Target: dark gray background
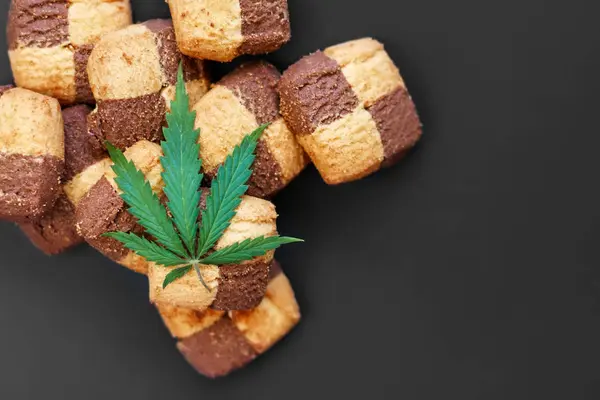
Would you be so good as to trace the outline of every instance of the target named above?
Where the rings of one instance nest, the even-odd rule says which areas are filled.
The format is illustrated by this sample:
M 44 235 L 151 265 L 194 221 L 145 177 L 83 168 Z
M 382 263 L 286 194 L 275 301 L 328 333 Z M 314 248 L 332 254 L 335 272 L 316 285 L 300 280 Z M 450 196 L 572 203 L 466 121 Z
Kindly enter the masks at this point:
M 359 182 L 328 188 L 311 168 L 277 198 L 281 233 L 306 238 L 306 244 L 286 247 L 277 254 L 296 289 L 304 315 L 303 323 L 285 340 L 246 369 L 222 380 L 210 381 L 196 374 L 182 359 L 148 299 L 145 279 L 109 262 L 85 247 L 59 257 L 47 258 L 32 247 L 16 228 L 7 223 L 0 224 L 2 277 L 0 281 L 0 399 L 298 399 L 323 397 L 353 399 L 598 399 L 600 395 L 600 235 L 599 145 L 600 33 L 598 1 L 507 0 L 500 2 L 473 0 L 364 1 L 290 0 L 294 41 L 269 58 L 282 68 L 315 49 L 366 35 L 381 39 L 400 67 L 425 123 L 425 136 L 415 152 L 400 165 Z M 133 1 L 136 21 L 168 15 L 167 5 L 161 0 Z M 0 54 L 0 78 L 3 83 L 12 79 L 4 50 Z M 9 1 L 3 0 L 0 11 L 3 26 Z

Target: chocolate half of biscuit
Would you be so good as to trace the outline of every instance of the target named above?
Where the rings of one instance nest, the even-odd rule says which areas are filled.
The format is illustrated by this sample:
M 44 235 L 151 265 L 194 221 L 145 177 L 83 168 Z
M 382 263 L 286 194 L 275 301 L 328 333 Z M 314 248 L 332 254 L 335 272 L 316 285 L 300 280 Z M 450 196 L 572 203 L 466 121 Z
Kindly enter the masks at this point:
M 131 13 L 129 0 L 98 1 L 47 1 L 13 0 L 10 7 L 7 28 L 7 35 L 10 59 L 14 77 L 18 85 L 56 98 L 65 105 L 83 102 L 93 104 L 94 100 L 90 89 L 86 71 L 87 60 L 95 42 L 104 34 L 121 28 L 131 24 Z
M 105 233 L 117 231 L 142 235 L 144 231 L 133 216 L 127 211 L 124 203 L 118 193 L 106 178 L 102 178 L 90 190 L 77 206 L 76 218 L 78 231 L 90 245 L 115 262 L 120 262 L 130 253 L 118 240 L 103 236 Z
M 416 144 L 422 133 L 421 125 L 416 109 L 397 68 L 384 49 L 382 44 L 370 38 L 366 38 L 337 45 L 303 58 L 284 73 L 278 88 L 281 98 L 281 111 L 288 125 L 311 158 L 327 183 L 336 184 L 361 178 L 377 170 L 382 166 L 392 165 Z
M 16 221 L 35 220 L 51 209 L 60 193 L 60 180 L 64 167 L 64 147 L 63 124 L 59 103 L 55 99 L 20 88 L 5 88 L 0 97 L 0 218 Z
M 64 165 L 62 159 L 49 155 L 33 156 L 29 155 L 0 153 L 0 218 L 16 221 L 36 220 L 52 208 L 60 193 L 60 178 Z
M 65 169 L 63 175 L 63 182 L 70 182 L 88 167 L 108 156 L 88 125 L 88 119 L 91 109 L 85 104 L 64 109 L 62 112 L 64 124 L 65 146 Z M 78 233 L 75 226 L 75 206 L 63 192 L 58 199 L 53 208 L 47 212 L 37 221 L 19 224 L 20 228 L 38 248 L 47 254 L 57 254 L 83 242 L 83 238 Z
M 211 311 L 199 312 L 187 309 L 165 306 L 157 307 L 163 320 L 173 336 L 179 339 L 177 346 L 189 363 L 200 373 L 211 378 L 224 376 L 244 366 L 269 349 L 289 332 L 300 321 L 300 314 L 293 290 L 287 278 L 281 271 L 279 265 L 275 261 L 265 297 L 254 310 L 236 311 L 226 314 L 221 311 Z
M 51 210 L 45 214 L 38 220 L 19 224 L 20 228 L 38 249 L 49 255 L 58 254 L 83 242 L 83 238 L 78 234 L 75 225 L 74 207 L 63 193 L 58 199 Z
M 98 136 L 97 129 L 97 114 L 89 107 L 84 105 L 80 105 L 64 109 L 63 113 L 65 141 L 65 167 L 64 182 L 70 181 L 76 176 L 95 163 L 107 157 L 107 153 Z
M 187 91 L 192 101 L 197 101 L 208 89 L 209 81 L 207 72 L 203 61 L 191 59 L 182 55 L 177 48 L 172 22 L 168 20 L 151 20 L 105 36 L 97 45 L 92 52 L 88 66 L 88 73 L 92 90 L 97 101 L 98 122 L 101 138 L 122 149 L 128 148 L 140 140 L 159 142 L 162 138 L 162 128 L 165 123 L 165 115 L 174 97 L 178 66 L 182 62 Z
M 256 152 L 256 158 L 252 168 L 253 172 L 249 182 L 248 194 L 256 197 L 269 198 L 282 189 L 302 171 L 307 164 L 307 157 L 279 114 L 279 98 L 276 89 L 280 74 L 273 66 L 265 62 L 255 62 L 243 65 L 222 79 L 194 108 L 196 112 L 196 127 L 200 129 L 201 156 L 204 162 L 204 169 L 208 178 L 213 178 L 229 153 L 242 141 L 245 136 L 264 124 L 270 124 L 258 142 Z

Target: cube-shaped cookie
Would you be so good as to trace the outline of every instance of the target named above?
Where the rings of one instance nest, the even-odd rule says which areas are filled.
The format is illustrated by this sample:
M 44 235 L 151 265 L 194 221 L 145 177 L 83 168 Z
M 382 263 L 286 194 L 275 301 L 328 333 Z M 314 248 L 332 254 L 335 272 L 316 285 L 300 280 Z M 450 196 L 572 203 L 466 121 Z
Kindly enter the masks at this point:
M 209 265 L 201 265 L 200 269 L 204 280 L 210 291 L 204 287 L 197 276 L 192 272 L 163 289 L 162 284 L 166 276 L 172 269 L 152 264 L 149 270 L 150 298 L 151 302 L 161 305 L 183 307 L 203 311 L 209 308 L 221 310 L 231 310 L 250 309 L 256 307 L 264 296 L 274 252 L 270 251 L 266 255 L 238 264 L 232 264 L 219 266 Z M 249 196 L 243 196 L 229 227 L 225 231 L 214 247 L 217 250 L 245 240 L 262 236 L 273 236 L 277 234 L 275 206 L 269 201 Z M 203 200 L 200 205 L 201 210 L 206 206 Z M 204 190 L 203 196 L 204 200 L 208 190 Z
M 157 306 L 160 314 L 171 335 L 179 340 L 177 346 L 189 363 L 200 373 L 211 378 L 222 377 L 244 366 L 269 349 L 288 333 L 300 320 L 300 311 L 292 288 L 287 278 L 281 270 L 277 262 L 274 261 L 265 297 L 255 309 L 243 311 L 234 311 L 226 314 L 222 311 L 209 310 L 202 312 L 169 306 Z
M 331 185 L 359 179 L 385 166 L 392 165 L 416 144 L 422 133 L 422 127 L 414 103 L 398 70 L 381 43 L 369 38 L 365 38 L 331 47 L 322 52 L 317 52 L 302 59 L 285 71 L 279 85 L 281 100 L 281 111 L 288 125 L 308 154 L 326 182 Z
M 175 27 L 178 44 L 182 52 L 189 56 L 204 59 L 226 62 L 242 54 L 263 54 L 275 51 L 290 40 L 290 24 L 287 0 L 222 0 L 218 1 L 206 0 L 168 0 Z
M 0 92 L 0 218 L 16 221 L 36 220 L 52 208 L 60 193 L 61 186 L 60 179 L 64 169 L 64 144 L 63 121 L 59 102 L 55 99 L 25 89 L 4 87 Z
M 63 110 L 65 145 L 65 168 L 62 179 L 66 187 L 70 187 L 72 179 L 92 165 L 108 156 L 102 145 L 94 135 L 93 126 L 88 125 L 88 119 L 91 109 L 84 105 L 78 105 Z M 18 224 L 23 231 L 38 248 L 47 254 L 57 254 L 83 242 L 83 238 L 78 234 L 75 225 L 75 205 L 68 200 L 67 195 L 63 193 L 58 199 L 53 208 L 45 214 L 39 220 Z M 93 116 L 89 119 L 93 121 Z
M 156 142 L 162 139 L 162 127 L 165 121 L 165 114 L 174 96 L 179 62 L 183 62 L 186 86 L 191 102 L 197 101 L 208 90 L 209 82 L 203 61 L 189 58 L 182 55 L 177 48 L 173 27 L 170 20 L 152 20 L 144 23 L 130 26 L 122 30 L 105 35 L 95 47 L 88 61 L 88 72 L 91 88 L 97 103 L 98 119 L 101 137 L 122 149 L 128 148 L 140 140 Z
M 65 105 L 83 102 L 93 103 L 94 99 L 90 90 L 86 70 L 87 60 L 94 45 L 103 34 L 123 28 L 131 23 L 131 12 L 129 0 L 58 0 L 50 1 L 12 0 L 8 21 L 7 32 L 10 59 L 15 81 L 18 85 L 56 98 Z
M 148 261 L 125 248 L 118 240 L 102 236 L 105 233 L 114 231 L 131 232 L 143 235 L 144 230 L 127 210 L 127 206 L 121 198 L 112 168 L 112 163 L 108 158 L 89 166 L 77 177 L 73 180 L 68 191 L 76 206 L 76 224 L 78 231 L 90 245 L 114 261 L 136 272 L 146 274 L 148 269 Z M 162 192 L 163 183 L 161 175 L 162 169 L 160 162 L 162 151 L 159 145 L 146 141 L 141 141 L 124 151 L 125 157 L 133 162 L 139 170 L 143 172 L 154 191 L 158 193 Z
M 307 164 L 308 158 L 279 113 L 279 99 L 276 89 L 280 74 L 273 66 L 265 62 L 256 62 L 243 65 L 219 81 L 193 108 L 196 112 L 196 127 L 200 129 L 200 149 L 204 172 L 207 177 L 213 177 L 226 158 L 243 139 L 247 135 L 266 122 L 271 124 L 260 139 L 257 148 L 252 177 L 249 182 L 249 195 L 265 198 L 269 198 L 282 189 L 302 171 Z

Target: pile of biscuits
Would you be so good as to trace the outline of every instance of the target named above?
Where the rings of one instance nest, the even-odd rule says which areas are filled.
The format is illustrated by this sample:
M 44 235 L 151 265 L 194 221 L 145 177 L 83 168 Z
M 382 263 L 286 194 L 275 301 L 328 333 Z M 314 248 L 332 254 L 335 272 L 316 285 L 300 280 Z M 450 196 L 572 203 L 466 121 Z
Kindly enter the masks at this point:
M 9 56 L 16 86 L 0 86 L 0 218 L 16 223 L 38 248 L 48 254 L 58 254 L 84 241 L 115 262 L 148 277 L 150 300 L 156 307 L 182 354 L 199 372 L 209 377 L 220 377 L 249 363 L 286 335 L 301 319 L 292 287 L 271 252 L 244 263 L 221 266 L 201 265 L 208 291 L 192 273 L 163 289 L 162 283 L 168 269 L 149 262 L 103 234 L 112 231 L 144 233 L 120 197 L 104 144 L 106 140 L 119 147 L 144 175 L 158 196 L 163 196 L 160 140 L 170 102 L 174 98 L 177 68 L 182 63 L 191 108 L 196 112 L 196 127 L 200 129 L 200 150 L 207 188 L 220 165 L 244 136 L 263 124 L 270 123 L 259 142 L 248 191 L 227 230 L 214 247 L 218 249 L 246 239 L 277 234 L 275 206 L 269 200 L 296 178 L 311 161 L 328 185 L 354 181 L 399 161 L 418 141 L 422 132 L 419 117 L 402 77 L 381 43 L 369 38 L 350 41 L 310 54 L 289 67 L 283 74 L 263 60 L 243 64 L 217 82 L 210 81 L 210 62 L 227 62 L 243 54 L 259 55 L 275 51 L 291 39 L 287 0 L 238 0 L 206 1 L 168 0 L 173 20 L 152 20 L 133 25 L 129 0 L 12 0 L 7 30 Z M 208 189 L 203 189 L 199 208 L 204 208 Z

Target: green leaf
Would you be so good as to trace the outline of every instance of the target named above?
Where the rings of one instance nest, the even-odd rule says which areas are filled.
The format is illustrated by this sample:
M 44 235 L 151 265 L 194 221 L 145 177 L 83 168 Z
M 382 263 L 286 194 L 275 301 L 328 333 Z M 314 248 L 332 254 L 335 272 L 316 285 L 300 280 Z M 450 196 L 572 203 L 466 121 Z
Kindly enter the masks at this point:
M 111 232 L 103 235 L 117 240 L 123 244 L 128 249 L 149 261 L 166 267 L 177 266 L 186 262 L 166 249 L 144 238 L 132 233 L 118 232 Z
M 168 273 L 165 278 L 163 282 L 163 289 L 164 289 L 170 284 L 186 275 L 192 268 L 192 266 L 184 266 L 186 267 L 181 267 L 173 270 Z
M 165 184 L 164 191 L 168 200 L 167 204 L 180 235 L 190 254 L 195 255 L 196 236 L 198 231 L 198 222 L 200 195 L 199 191 L 203 176 L 200 172 L 201 168 L 201 161 L 199 157 L 199 146 L 198 142 L 199 130 L 194 129 L 196 113 L 189 111 L 189 98 L 185 88 L 182 65 L 180 63 L 177 80 L 175 100 L 171 102 L 171 110 L 166 116 L 168 126 L 163 129 L 165 140 L 161 144 L 164 155 L 161 159 L 163 170 L 162 176 Z
M 122 152 L 107 142 L 106 145 L 110 156 L 114 164 L 112 168 L 116 175 L 115 181 L 123 193 L 121 195 L 122 199 L 129 205 L 129 212 L 134 216 L 150 235 L 154 236 L 161 244 L 174 253 L 182 257 L 187 257 L 185 249 L 164 207 L 160 202 L 158 198 L 151 188 L 150 184 L 146 181 L 143 173 L 137 169 L 133 163 L 127 160 Z
M 255 257 L 264 255 L 269 251 L 277 248 L 285 244 L 303 242 L 303 240 L 295 238 L 275 236 L 269 237 L 262 236 L 254 239 L 248 239 L 216 251 L 200 261 L 201 264 L 219 265 L 228 264 L 235 264 L 244 261 L 250 260 Z
M 235 211 L 241 201 L 241 196 L 245 194 L 248 188 L 246 184 L 252 173 L 251 168 L 255 158 L 254 154 L 258 140 L 269 124 L 264 124 L 243 139 L 241 143 L 237 146 L 220 167 L 211 186 L 211 194 L 207 197 L 206 208 L 202 214 L 202 225 L 200 229 L 197 258 L 199 258 L 212 248 L 230 224 L 231 219 L 235 216 Z

